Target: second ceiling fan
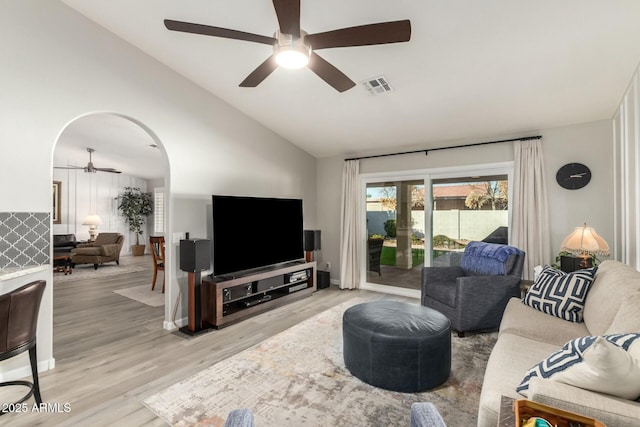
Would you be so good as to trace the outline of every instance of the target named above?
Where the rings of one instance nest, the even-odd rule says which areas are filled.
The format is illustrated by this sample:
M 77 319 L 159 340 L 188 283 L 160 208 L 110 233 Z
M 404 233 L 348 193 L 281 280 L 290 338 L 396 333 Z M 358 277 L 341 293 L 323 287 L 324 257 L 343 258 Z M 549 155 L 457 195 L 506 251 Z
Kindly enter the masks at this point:
M 280 27 L 272 37 L 206 25 L 165 19 L 164 24 L 168 30 L 241 40 L 265 44 L 273 46 L 273 54 L 262 63 L 240 83 L 240 87 L 256 87 L 278 67 L 299 68 L 306 66 L 339 92 L 343 92 L 355 86 L 354 82 L 334 66 L 318 55 L 315 51 L 328 48 L 373 45 L 403 42 L 410 41 L 411 25 L 409 20 L 384 22 L 345 28 L 310 35 L 300 29 L 300 0 L 272 0 Z
M 88 173 L 105 172 L 120 174 L 122 172 L 112 168 L 103 168 L 95 167 L 92 161 L 92 153 L 96 151 L 92 148 L 85 148 L 89 154 L 89 161 L 87 166 L 66 166 L 64 167 L 54 166 L 54 168 L 59 169 L 83 170 Z

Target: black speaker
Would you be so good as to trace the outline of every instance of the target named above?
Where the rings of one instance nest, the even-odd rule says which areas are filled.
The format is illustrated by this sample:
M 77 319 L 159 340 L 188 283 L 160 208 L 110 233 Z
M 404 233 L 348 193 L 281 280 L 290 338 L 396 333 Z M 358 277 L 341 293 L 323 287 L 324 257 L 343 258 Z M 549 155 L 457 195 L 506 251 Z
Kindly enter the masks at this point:
M 210 240 L 204 239 L 184 239 L 180 241 L 180 270 L 187 272 L 195 272 L 207 270 L 210 268 L 211 259 L 210 248 Z
M 304 250 L 308 252 L 321 249 L 321 230 L 304 230 Z
M 329 271 L 317 270 L 317 289 L 324 289 L 329 287 L 330 285 L 330 273 Z

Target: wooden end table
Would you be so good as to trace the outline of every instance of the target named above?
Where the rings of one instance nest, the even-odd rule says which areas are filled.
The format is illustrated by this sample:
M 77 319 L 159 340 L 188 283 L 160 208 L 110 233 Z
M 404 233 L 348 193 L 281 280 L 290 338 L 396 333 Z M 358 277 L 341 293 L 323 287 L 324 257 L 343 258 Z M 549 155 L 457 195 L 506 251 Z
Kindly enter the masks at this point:
M 515 399 L 502 395 L 497 427 L 516 427 L 516 420 L 515 413 L 513 405 L 514 405 Z
M 65 275 L 72 274 L 71 259 L 71 253 L 67 252 L 63 252 L 59 253 L 54 253 L 53 260 L 53 272 L 64 272 Z

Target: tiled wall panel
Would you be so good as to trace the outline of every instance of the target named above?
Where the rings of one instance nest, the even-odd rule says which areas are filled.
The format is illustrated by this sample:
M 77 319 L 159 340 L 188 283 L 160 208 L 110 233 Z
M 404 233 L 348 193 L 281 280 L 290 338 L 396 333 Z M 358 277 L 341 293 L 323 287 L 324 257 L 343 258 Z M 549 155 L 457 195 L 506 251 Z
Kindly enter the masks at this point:
M 0 212 L 0 271 L 48 264 L 50 260 L 50 213 L 14 212 Z

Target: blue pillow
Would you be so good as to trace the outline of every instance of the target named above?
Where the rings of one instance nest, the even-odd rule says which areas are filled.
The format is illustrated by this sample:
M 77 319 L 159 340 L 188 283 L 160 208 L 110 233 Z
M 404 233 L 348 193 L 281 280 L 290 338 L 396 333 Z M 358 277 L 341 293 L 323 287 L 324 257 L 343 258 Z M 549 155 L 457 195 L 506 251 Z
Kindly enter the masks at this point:
M 524 304 L 543 312 L 572 322 L 582 322 L 584 305 L 587 294 L 594 279 L 597 267 L 566 273 L 548 266 L 546 266 L 540 273 L 524 298 Z
M 559 350 L 554 352 L 527 371 L 521 383 L 516 387 L 516 391 L 527 396 L 531 378 L 537 377 L 549 379 L 586 389 L 605 393 L 628 399 L 636 399 L 640 394 L 640 338 L 640 333 L 629 333 L 600 336 L 588 336 L 577 338 L 568 342 Z

